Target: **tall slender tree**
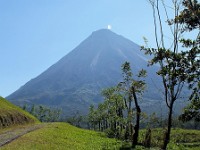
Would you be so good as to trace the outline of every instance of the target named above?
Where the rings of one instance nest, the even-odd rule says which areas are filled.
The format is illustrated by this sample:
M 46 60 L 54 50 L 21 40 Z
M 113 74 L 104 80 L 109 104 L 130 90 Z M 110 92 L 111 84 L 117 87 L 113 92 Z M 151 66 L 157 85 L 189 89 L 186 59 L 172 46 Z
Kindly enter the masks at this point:
M 140 125 L 141 109 L 139 103 L 138 97 L 140 97 L 141 96 L 145 89 L 145 81 L 141 78 L 144 78 L 146 75 L 146 71 L 142 69 L 143 70 L 139 71 L 138 75 L 135 75 L 139 78 L 137 79 L 138 80 L 134 79 L 129 62 L 125 62 L 122 66 L 123 76 L 124 80 L 119 85 L 123 91 L 125 91 L 126 98 L 124 98 L 128 113 L 128 125 L 127 129 L 128 129 L 127 133 L 131 133 L 132 137 L 132 147 L 136 147 L 134 146 L 138 144 L 138 141 L 139 131 Z M 133 110 L 136 109 L 136 113 L 135 120 L 136 120 L 134 128 L 134 134 L 129 131 L 133 131 L 132 127 L 133 127 L 132 123 L 133 117 Z M 135 105 L 133 106 L 132 107 L 132 102 Z
M 164 94 L 166 105 L 168 109 L 167 129 L 165 133 L 164 140 L 162 147 L 162 149 L 166 149 L 168 144 L 170 140 L 170 136 L 172 123 L 172 115 L 175 101 L 177 101 L 180 97 L 183 87 L 187 86 L 186 82 L 192 86 L 195 80 L 198 80 L 198 73 L 199 68 L 194 66 L 196 65 L 199 66 L 199 51 L 192 49 L 186 50 L 180 47 L 180 41 L 183 41 L 184 47 L 190 41 L 181 39 L 182 33 L 184 32 L 182 23 L 177 19 L 180 15 L 181 10 L 181 2 L 191 4 L 191 6 L 195 5 L 196 1 L 192 0 L 183 0 L 185 1 L 177 0 L 172 0 L 173 5 L 172 9 L 174 12 L 174 18 L 170 19 L 168 15 L 167 7 L 164 2 L 164 0 L 161 1 L 157 0 L 149 0 L 152 7 L 153 13 L 154 25 L 156 44 L 156 48 L 143 47 L 141 48 L 147 52 L 145 53 L 152 55 L 153 59 L 150 61 L 150 65 L 158 64 L 160 68 L 157 74 L 162 77 L 162 82 L 164 90 Z M 169 26 L 169 28 L 172 34 L 172 40 L 170 48 L 166 48 L 165 34 L 163 30 L 163 22 L 161 14 L 161 5 L 166 15 L 166 20 Z M 196 17 L 194 20 L 199 21 Z M 191 20 L 189 18 L 185 21 Z M 192 16 L 187 16 L 188 18 Z M 186 16 L 182 17 L 185 18 Z

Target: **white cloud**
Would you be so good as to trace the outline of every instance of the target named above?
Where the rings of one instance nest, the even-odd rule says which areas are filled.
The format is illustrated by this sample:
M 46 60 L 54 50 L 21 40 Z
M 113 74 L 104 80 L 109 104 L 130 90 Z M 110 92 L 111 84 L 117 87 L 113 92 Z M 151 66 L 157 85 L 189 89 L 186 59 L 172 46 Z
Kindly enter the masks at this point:
M 109 25 L 108 24 L 107 29 L 111 30 L 113 28 L 111 27 L 113 26 Z

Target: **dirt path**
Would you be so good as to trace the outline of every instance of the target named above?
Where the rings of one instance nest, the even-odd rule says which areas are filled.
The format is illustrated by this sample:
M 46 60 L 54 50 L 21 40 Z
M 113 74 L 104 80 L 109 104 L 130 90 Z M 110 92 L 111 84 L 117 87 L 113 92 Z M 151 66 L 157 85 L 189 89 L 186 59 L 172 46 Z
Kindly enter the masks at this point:
M 45 126 L 45 124 L 36 124 L 38 125 L 28 126 L 20 127 L 18 128 L 9 130 L 2 133 L 0 133 L 0 147 L 4 146 L 4 145 L 9 143 L 22 136 L 25 134 L 29 133 L 30 132 L 41 128 Z

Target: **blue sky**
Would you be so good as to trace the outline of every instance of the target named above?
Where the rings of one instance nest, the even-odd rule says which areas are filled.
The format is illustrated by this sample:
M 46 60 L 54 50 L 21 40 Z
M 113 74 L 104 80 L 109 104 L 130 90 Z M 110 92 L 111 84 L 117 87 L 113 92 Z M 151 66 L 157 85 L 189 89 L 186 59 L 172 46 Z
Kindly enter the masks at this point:
M 138 44 L 143 46 L 143 36 L 147 37 L 150 44 L 154 42 L 154 37 L 152 13 L 151 7 L 146 0 L 68 0 L 0 0 L 0 61 L 0 67 L 1 71 L 0 76 L 0 95 L 4 97 L 15 91 L 31 79 L 34 78 L 56 62 L 74 48 L 94 31 L 104 28 L 107 28 L 108 25 L 112 26 L 112 31 L 123 36 L 128 38 Z

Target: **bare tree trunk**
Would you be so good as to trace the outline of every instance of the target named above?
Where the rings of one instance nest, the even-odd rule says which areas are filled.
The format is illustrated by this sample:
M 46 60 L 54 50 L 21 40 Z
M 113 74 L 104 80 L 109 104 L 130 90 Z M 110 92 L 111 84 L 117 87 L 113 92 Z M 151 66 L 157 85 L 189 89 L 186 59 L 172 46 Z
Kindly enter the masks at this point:
M 98 121 L 98 129 L 100 132 L 100 121 Z
M 141 111 L 139 106 L 137 109 L 136 123 L 136 125 L 134 127 L 134 131 L 132 143 L 132 146 L 135 145 L 139 144 L 138 143 L 139 130 L 140 122 L 140 117 Z
M 174 101 L 172 101 L 170 107 L 169 106 L 168 120 L 167 131 L 165 132 L 163 144 L 161 148 L 162 150 L 166 150 L 167 148 L 167 146 L 170 140 L 170 136 L 172 124 L 172 119 L 173 105 Z
M 131 103 L 132 99 L 131 98 L 131 94 L 129 94 L 129 95 L 128 99 L 129 97 L 127 112 L 128 110 L 128 119 L 125 133 L 125 140 L 126 140 L 130 139 L 131 133 L 131 126 L 132 120 L 131 122 L 132 117 L 131 119 L 132 115 L 131 108 Z
M 146 132 L 145 139 L 143 143 L 145 147 L 150 148 L 151 146 L 151 129 L 149 128 Z
M 105 123 L 105 129 L 109 128 L 108 127 L 108 122 L 106 118 Z
M 132 92 L 134 99 L 135 104 L 137 113 L 136 114 L 136 123 L 134 127 L 134 131 L 135 131 L 133 135 L 132 146 L 133 147 L 138 144 L 138 138 L 139 134 L 140 120 L 141 110 L 139 104 L 138 106 L 138 102 L 134 87 L 132 85 Z

